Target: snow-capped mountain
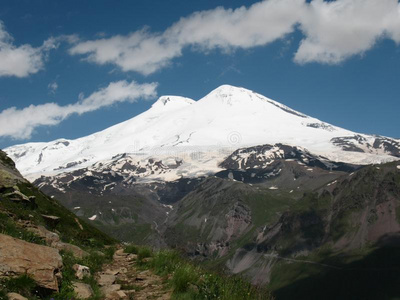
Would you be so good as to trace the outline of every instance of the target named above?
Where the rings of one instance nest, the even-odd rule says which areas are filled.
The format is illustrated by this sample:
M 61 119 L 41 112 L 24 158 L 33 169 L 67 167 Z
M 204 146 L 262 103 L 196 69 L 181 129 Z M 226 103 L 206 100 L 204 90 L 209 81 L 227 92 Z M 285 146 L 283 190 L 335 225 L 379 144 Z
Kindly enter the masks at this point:
M 49 176 L 84 168 L 98 171 L 106 167 L 112 171 L 124 169 L 142 180 L 162 180 L 171 181 L 181 177 L 194 177 L 215 173 L 222 170 L 220 163 L 237 149 L 267 144 L 273 145 L 278 143 L 303 148 L 310 152 L 336 162 L 363 164 L 378 163 L 400 159 L 400 140 L 357 133 L 331 125 L 291 109 L 277 102 L 247 89 L 223 85 L 197 101 L 177 96 L 161 96 L 149 110 L 131 119 L 94 134 L 74 140 L 61 139 L 46 143 L 29 143 L 10 147 L 5 150 L 16 163 L 22 174 L 32 180 L 44 175 Z

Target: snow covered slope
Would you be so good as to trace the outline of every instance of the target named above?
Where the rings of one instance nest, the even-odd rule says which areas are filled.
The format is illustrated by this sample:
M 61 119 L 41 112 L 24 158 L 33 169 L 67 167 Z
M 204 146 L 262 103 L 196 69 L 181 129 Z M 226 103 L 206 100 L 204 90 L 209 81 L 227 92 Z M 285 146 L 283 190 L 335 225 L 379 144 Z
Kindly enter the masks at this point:
M 94 134 L 74 140 L 61 139 L 46 143 L 29 143 L 10 147 L 5 150 L 16 163 L 22 174 L 32 180 L 43 175 L 49 176 L 89 167 L 98 170 L 105 165 L 112 170 L 134 166 L 135 172 L 144 180 L 174 180 L 180 177 L 191 177 L 214 173 L 220 170 L 218 164 L 238 148 L 280 143 L 293 146 L 300 146 L 315 154 L 323 156 L 331 160 L 357 164 L 377 163 L 400 159 L 400 140 L 355 133 L 326 123 L 293 110 L 279 103 L 247 89 L 224 85 L 197 101 L 177 96 L 164 96 L 157 100 L 149 110 L 131 119 Z

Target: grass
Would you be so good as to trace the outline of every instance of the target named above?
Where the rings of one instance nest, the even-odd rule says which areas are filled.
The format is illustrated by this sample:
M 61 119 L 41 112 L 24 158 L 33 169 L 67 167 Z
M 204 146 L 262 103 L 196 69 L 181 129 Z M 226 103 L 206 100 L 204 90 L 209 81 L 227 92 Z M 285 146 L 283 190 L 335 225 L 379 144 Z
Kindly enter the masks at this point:
M 124 248 L 124 252 L 126 253 L 133 254 L 138 254 L 139 249 L 140 248 L 134 245 L 131 244 L 129 245 Z
M 197 299 L 242 300 L 267 300 L 271 299 L 269 292 L 264 289 L 258 289 L 245 280 L 238 276 L 228 276 L 211 272 L 196 264 L 181 257 L 178 252 L 171 250 L 162 250 L 150 253 L 151 260 L 145 262 L 141 262 L 141 267 L 150 269 L 156 274 L 163 277 L 164 279 L 173 290 L 172 299 L 176 300 Z M 148 255 L 149 248 L 133 246 L 130 245 L 125 248 L 127 253 L 132 249 L 137 249 L 138 256 L 142 250 Z
M 290 197 L 283 192 L 283 195 L 275 193 L 269 192 L 264 191 L 263 193 L 255 193 L 244 197 L 246 203 L 250 206 L 252 217 L 252 221 L 255 226 L 259 226 L 276 221 L 279 216 L 278 213 L 289 207 L 293 201 L 292 197 Z
M 0 285 L 2 292 L 1 294 L 0 292 L 0 299 L 8 299 L 6 295 L 7 293 L 14 292 L 20 294 L 25 297 L 29 299 L 35 299 L 35 291 L 36 287 L 37 287 L 35 282 L 32 278 L 27 275 L 23 275 L 18 277 L 12 278 L 3 279 L 0 281 Z
M 141 261 L 146 258 L 148 258 L 152 256 L 152 252 L 150 248 L 148 247 L 140 247 L 137 254 L 138 256 L 138 260 Z
M 59 216 L 60 217 L 60 221 L 56 228 L 60 233 L 60 238 L 65 242 L 75 244 L 81 247 L 94 248 L 100 248 L 106 245 L 111 245 L 115 243 L 115 240 L 114 240 L 94 227 L 89 225 L 83 220 L 78 220 L 84 229 L 81 229 L 75 219 L 77 218 L 74 214 L 65 208 L 54 199 L 49 198 L 41 192 L 35 187 L 30 184 L 25 183 L 21 183 L 17 185 L 22 193 L 28 196 L 35 196 L 36 198 L 37 209 L 30 211 L 26 210 L 22 211 L 20 209 L 15 212 L 21 214 L 21 218 L 25 219 L 27 213 L 32 215 L 34 220 L 32 220 L 40 224 L 46 225 L 40 214 Z
M 0 300 L 8 300 L 8 298 L 6 292 L 2 289 L 0 289 Z
M 41 238 L 33 233 L 28 231 L 21 227 L 17 226 L 13 219 L 6 215 L 7 214 L 0 213 L 0 233 L 7 235 L 32 243 L 44 245 L 45 243 Z
M 8 216 L 10 214 L 14 216 L 14 219 L 27 220 L 37 225 L 49 226 L 41 215 L 51 215 L 59 217 L 60 221 L 55 228 L 59 233 L 61 240 L 68 243 L 74 244 L 82 248 L 92 249 L 93 248 L 101 248 L 105 245 L 111 245 L 116 243 L 116 241 L 92 226 L 88 224 L 83 220 L 78 220 L 83 229 L 81 229 L 77 221 L 78 218 L 71 212 L 58 203 L 55 199 L 51 199 L 45 195 L 35 187 L 28 183 L 21 182 L 17 185 L 19 190 L 28 197 L 35 196 L 36 207 L 27 207 L 21 204 L 13 202 L 5 197 L 0 202 L 0 232 L 7 234 L 14 237 L 35 243 L 43 244 L 42 239 L 25 230 L 20 229 L 15 223 L 13 219 Z
M 192 265 L 187 263 L 183 263 L 178 265 L 175 270 L 172 278 L 171 283 L 174 289 L 174 293 L 176 294 L 188 292 L 190 285 L 194 285 L 198 283 L 200 278 L 200 273 L 198 269 Z

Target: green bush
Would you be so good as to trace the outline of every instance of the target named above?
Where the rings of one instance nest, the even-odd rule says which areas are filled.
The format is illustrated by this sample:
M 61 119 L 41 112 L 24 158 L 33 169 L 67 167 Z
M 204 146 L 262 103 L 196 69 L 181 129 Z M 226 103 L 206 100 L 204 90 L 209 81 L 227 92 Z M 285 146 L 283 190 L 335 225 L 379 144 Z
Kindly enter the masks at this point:
M 239 277 L 235 276 L 231 277 L 222 276 L 215 274 L 206 273 L 201 276 L 201 283 L 199 286 L 199 295 L 200 299 L 209 299 L 232 300 L 266 300 L 271 299 L 270 293 L 264 289 L 259 289 L 253 286 L 248 282 Z
M 107 261 L 112 261 L 114 253 L 115 253 L 116 249 L 114 246 L 110 246 L 106 248 L 105 247 L 103 254 L 104 252 L 105 257 Z
M 174 293 L 178 293 L 187 292 L 190 284 L 197 284 L 198 281 L 200 276 L 199 271 L 197 268 L 189 264 L 183 264 L 178 266 L 173 274 L 172 280 L 172 284 L 174 291 Z
M 176 251 L 166 250 L 162 250 L 157 252 L 153 255 L 153 257 L 151 261 L 150 260 L 149 266 L 154 270 L 157 275 L 164 276 L 168 274 L 172 274 L 174 272 L 178 265 L 182 260 L 178 253 Z
M 11 292 L 13 292 L 21 294 L 21 295 L 29 298 L 34 296 L 35 292 L 36 284 L 34 280 L 32 278 L 25 274 L 18 277 L 12 278 L 4 279 L 1 281 L 1 285 L 3 288 L 3 293 L 5 294 Z
M 140 247 L 138 250 L 137 256 L 138 254 L 138 260 L 141 261 L 146 258 L 148 258 L 152 256 L 152 250 L 148 247 Z
M 133 245 L 128 245 L 124 248 L 124 252 L 127 253 L 134 254 L 138 254 L 139 248 L 137 246 Z
M 103 265 L 107 260 L 105 256 L 106 255 L 102 255 L 96 252 L 92 252 L 87 256 L 85 257 L 81 260 L 81 264 L 86 266 L 90 268 L 91 273 L 95 273 L 101 270 L 101 269 Z
M 72 299 L 76 299 L 76 295 L 73 288 L 72 283 L 73 282 L 64 282 L 63 280 L 62 285 L 58 293 L 54 293 L 49 297 L 46 299 L 53 300 L 61 300 Z
M 8 300 L 8 298 L 5 291 L 2 289 L 0 289 L 0 300 Z
M 44 245 L 45 243 L 41 238 L 33 233 L 28 231 L 23 228 L 17 226 L 13 220 L 13 219 L 6 215 L 7 214 L 0 213 L 0 233 L 14 237 L 28 242 L 33 243 Z

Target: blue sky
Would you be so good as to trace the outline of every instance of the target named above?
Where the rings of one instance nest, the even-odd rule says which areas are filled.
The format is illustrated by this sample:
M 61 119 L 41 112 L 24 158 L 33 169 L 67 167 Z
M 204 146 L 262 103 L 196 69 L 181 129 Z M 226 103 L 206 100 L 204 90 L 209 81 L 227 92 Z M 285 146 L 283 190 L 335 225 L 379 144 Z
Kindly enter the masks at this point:
M 341 0 L 326 2 L 320 0 L 214 1 L 153 1 L 34 1 L 2 0 L 0 7 L 0 148 L 32 141 L 47 141 L 59 138 L 77 138 L 103 129 L 132 117 L 148 109 L 158 96 L 168 94 L 185 96 L 197 100 L 221 84 L 229 84 L 248 88 L 321 120 L 358 132 L 400 137 L 400 6 L 397 0 Z

